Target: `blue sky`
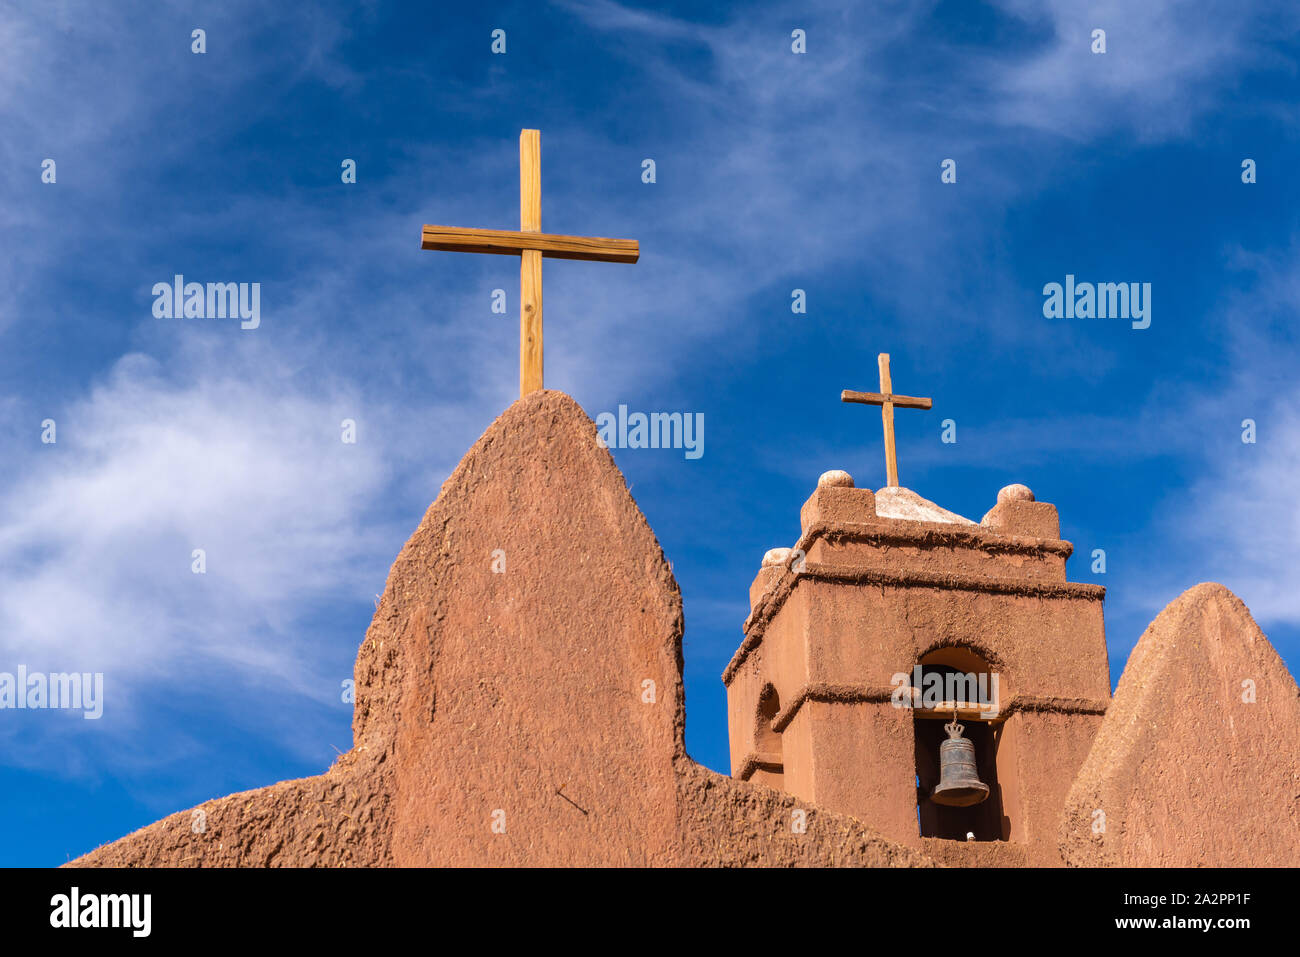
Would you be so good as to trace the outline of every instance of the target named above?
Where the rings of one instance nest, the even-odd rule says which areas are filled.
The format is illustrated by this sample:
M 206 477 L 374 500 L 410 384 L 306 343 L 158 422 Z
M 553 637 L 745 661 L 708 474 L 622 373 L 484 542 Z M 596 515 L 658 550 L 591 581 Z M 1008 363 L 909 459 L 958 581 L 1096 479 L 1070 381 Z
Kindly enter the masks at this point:
M 727 771 L 723 668 L 740 639 L 748 586 L 766 549 L 795 542 L 799 508 L 824 469 L 846 468 L 866 487 L 885 484 L 878 413 L 837 401 L 841 388 L 875 389 L 875 353 L 891 352 L 895 390 L 934 397 L 934 411 L 898 413 L 901 484 L 978 521 L 1003 485 L 1022 481 L 1059 508 L 1074 580 L 1104 583 L 1113 680 L 1150 618 L 1188 586 L 1214 579 L 1237 591 L 1295 672 L 1300 658 L 1300 516 L 1294 494 L 1300 451 L 1296 141 L 1299 10 L 1286 3 L 894 2 L 844 11 L 841 4 L 623 5 L 607 2 L 480 4 L 468 15 L 431 4 L 0 3 L 0 219 L 7 250 L 0 272 L 0 670 L 105 672 L 105 715 L 0 711 L 0 864 L 53 865 L 207 798 L 322 771 L 350 744 L 350 708 L 339 697 L 392 560 L 460 456 L 517 394 L 517 259 L 420 251 L 421 223 L 513 228 L 518 221 L 517 133 L 541 128 L 544 229 L 640 240 L 637 266 L 547 261 L 545 280 L 547 385 L 571 393 L 591 415 L 618 409 L 704 413 L 705 451 L 615 449 L 615 457 L 665 550 L 684 593 L 688 750 L 705 765 Z M 179 273 L 195 281 L 261 282 L 261 325 L 154 318 L 151 287 Z M 1152 324 L 1043 317 L 1043 286 L 1070 275 L 1089 282 L 1151 282 Z M 339 442 L 341 419 L 358 421 L 357 444 Z M 208 552 L 207 575 L 190 573 L 194 547 Z M 957 183 L 940 183 L 940 163 L 957 160 Z M 808 313 L 791 313 L 792 289 L 806 290 Z M 490 312 L 496 287 L 508 291 L 506 315 Z M 807 53 L 791 53 L 791 30 L 806 30 Z M 1094 548 L 1107 551 L 1106 574 L 1089 571 Z M 1241 182 L 1243 159 L 1257 161 L 1258 183 Z M 956 420 L 957 443 L 939 441 L 944 418 Z M 207 53 L 191 53 L 192 29 L 205 29 Z M 341 183 L 340 163 L 356 160 L 357 183 Z M 1242 419 L 1257 421 L 1257 442 L 1242 443 Z M 57 422 L 57 443 L 40 442 L 44 419 Z M 496 28 L 506 30 L 506 54 L 489 51 Z M 641 182 L 643 159 L 655 159 L 656 183 Z M 40 181 L 45 158 L 56 160 L 56 183 Z M 1096 28 L 1106 30 L 1106 53 L 1090 52 Z

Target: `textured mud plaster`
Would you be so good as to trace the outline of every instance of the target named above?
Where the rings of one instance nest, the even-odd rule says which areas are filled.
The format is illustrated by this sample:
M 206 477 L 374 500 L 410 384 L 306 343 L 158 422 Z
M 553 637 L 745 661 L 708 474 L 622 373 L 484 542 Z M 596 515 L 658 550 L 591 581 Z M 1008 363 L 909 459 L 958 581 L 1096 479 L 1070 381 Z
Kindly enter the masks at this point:
M 324 774 L 204 803 L 201 833 L 190 810 L 173 815 L 76 860 L 75 865 L 231 866 L 298 865 L 921 865 L 931 863 L 920 851 L 887 841 L 852 817 L 830 813 L 768 788 L 716 775 L 685 755 L 681 596 L 660 547 L 590 419 L 569 396 L 545 390 L 516 401 L 482 436 L 451 476 L 396 560 L 357 659 L 353 748 Z
M 1220 584 L 1200 584 L 1173 601 L 1147 629 L 1132 654 L 1088 756 L 1068 794 L 1061 830 L 1061 853 L 1067 863 L 1082 866 L 1300 866 L 1300 701 L 1296 683 L 1241 601 Z

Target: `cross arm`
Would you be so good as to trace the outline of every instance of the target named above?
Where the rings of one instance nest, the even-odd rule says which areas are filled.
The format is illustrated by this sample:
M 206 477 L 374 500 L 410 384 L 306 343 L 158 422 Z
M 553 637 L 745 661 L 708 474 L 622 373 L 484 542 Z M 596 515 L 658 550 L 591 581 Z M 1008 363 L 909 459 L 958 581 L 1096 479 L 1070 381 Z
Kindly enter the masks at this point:
M 639 257 L 639 245 L 636 240 L 562 235 L 527 231 L 497 230 L 423 225 L 421 249 L 518 255 L 525 250 L 539 250 L 544 257 L 553 258 L 624 263 L 636 263 Z
M 887 401 L 900 408 L 932 409 L 932 400 L 928 398 L 915 397 L 893 394 L 886 394 L 843 390 L 841 394 L 841 400 L 845 402 L 876 405 L 882 405 Z

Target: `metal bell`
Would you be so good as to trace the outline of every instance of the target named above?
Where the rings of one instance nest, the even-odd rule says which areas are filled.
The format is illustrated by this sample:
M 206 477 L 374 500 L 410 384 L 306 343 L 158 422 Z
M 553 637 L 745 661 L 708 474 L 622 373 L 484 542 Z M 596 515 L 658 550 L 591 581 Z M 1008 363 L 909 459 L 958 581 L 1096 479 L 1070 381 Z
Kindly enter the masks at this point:
M 957 723 L 955 714 L 953 722 L 943 725 L 949 736 L 940 746 L 940 780 L 931 793 L 931 800 L 937 804 L 956 807 L 972 806 L 985 800 L 989 794 L 989 787 L 981 781 L 978 776 L 973 742 L 962 736 L 964 726 Z

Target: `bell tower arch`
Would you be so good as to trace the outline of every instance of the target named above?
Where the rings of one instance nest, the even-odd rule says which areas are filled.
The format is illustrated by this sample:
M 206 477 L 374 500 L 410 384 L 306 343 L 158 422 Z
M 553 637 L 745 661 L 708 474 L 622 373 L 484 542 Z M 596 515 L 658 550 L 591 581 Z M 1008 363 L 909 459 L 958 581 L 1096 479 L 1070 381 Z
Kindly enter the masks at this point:
M 1004 817 L 998 776 L 999 766 L 1014 765 L 1014 756 L 999 753 L 997 727 L 991 720 L 1005 686 L 1002 674 L 969 647 L 943 646 L 923 655 L 914 670 L 914 685 L 919 693 L 921 707 L 912 708 L 919 830 L 922 837 L 982 841 L 1007 840 L 1010 836 L 1010 821 Z M 946 775 L 942 757 L 954 723 L 960 739 L 968 742 L 976 780 L 988 788 L 986 796 L 967 805 L 953 804 L 934 792 L 942 784 L 953 786 L 957 764 L 948 762 Z

